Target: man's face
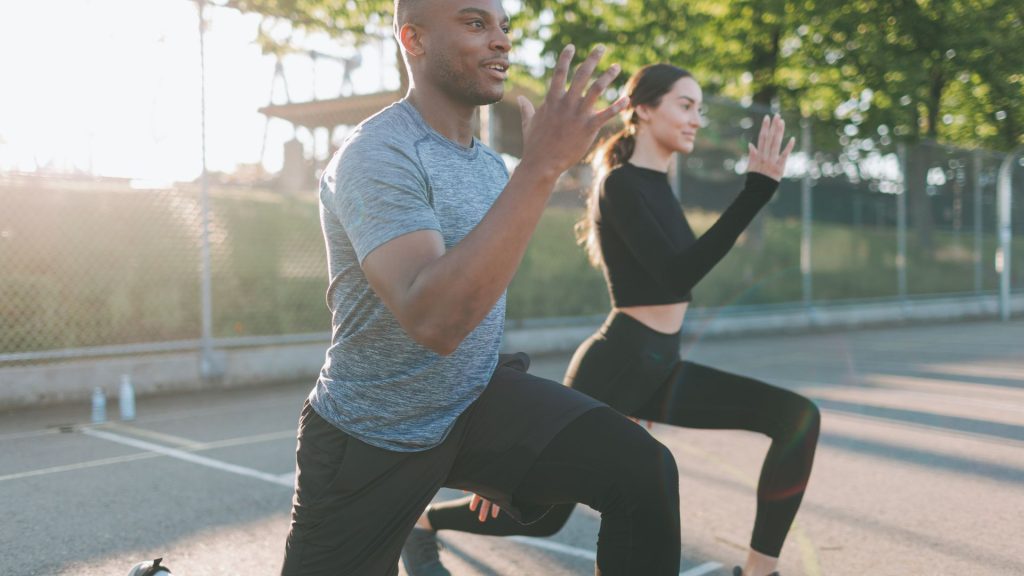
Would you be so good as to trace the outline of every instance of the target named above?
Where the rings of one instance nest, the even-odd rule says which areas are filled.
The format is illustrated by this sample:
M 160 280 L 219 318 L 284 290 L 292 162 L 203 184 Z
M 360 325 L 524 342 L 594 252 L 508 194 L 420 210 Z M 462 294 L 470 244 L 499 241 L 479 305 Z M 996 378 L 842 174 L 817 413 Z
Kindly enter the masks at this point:
M 474 106 L 491 104 L 501 100 L 504 92 L 504 83 L 508 76 L 510 43 L 508 37 L 508 17 L 498 0 L 438 0 L 425 7 L 431 13 L 423 18 L 426 81 L 432 83 L 455 100 Z

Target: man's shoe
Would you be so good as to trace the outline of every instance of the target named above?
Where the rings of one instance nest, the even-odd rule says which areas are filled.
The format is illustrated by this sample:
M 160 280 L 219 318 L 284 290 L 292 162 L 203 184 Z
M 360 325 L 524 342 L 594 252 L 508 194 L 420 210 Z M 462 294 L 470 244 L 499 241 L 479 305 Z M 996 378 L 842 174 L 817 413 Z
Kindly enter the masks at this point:
M 127 576 L 170 576 L 171 574 L 169 569 L 160 565 L 162 558 L 157 558 L 156 560 L 141 562 L 132 567 Z
M 451 574 L 442 564 L 439 557 L 439 551 L 441 544 L 437 539 L 435 531 L 419 528 L 413 528 L 403 547 L 401 556 L 405 569 L 409 576 L 451 576 Z
M 733 570 L 733 576 L 743 576 L 743 572 L 741 567 L 739 566 L 735 566 Z M 780 576 L 778 572 L 776 571 L 768 575 L 771 576 Z

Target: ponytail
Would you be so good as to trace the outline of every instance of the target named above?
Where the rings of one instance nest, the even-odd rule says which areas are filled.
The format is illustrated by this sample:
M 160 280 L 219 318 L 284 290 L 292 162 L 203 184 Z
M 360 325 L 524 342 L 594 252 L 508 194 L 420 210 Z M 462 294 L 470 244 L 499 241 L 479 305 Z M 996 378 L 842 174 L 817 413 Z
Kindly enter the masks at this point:
M 574 226 L 577 244 L 583 247 L 591 265 L 597 268 L 601 268 L 603 260 L 594 224 L 594 220 L 598 212 L 598 199 L 603 181 L 611 170 L 626 163 L 634 152 L 636 143 L 635 128 L 630 124 L 598 145 L 591 157 L 591 164 L 594 176 L 592 185 L 587 194 L 584 213 Z

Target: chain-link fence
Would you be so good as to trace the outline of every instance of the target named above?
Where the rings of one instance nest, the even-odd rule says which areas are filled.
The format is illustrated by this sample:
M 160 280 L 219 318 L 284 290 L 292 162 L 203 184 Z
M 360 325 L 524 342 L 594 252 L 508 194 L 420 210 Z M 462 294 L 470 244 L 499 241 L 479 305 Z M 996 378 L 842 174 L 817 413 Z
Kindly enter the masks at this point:
M 895 141 L 884 128 L 871 135 L 852 135 L 847 131 L 834 132 L 785 114 L 789 132 L 801 142 L 790 161 L 787 175 L 774 199 L 745 232 L 731 252 L 694 290 L 695 306 L 760 308 L 783 305 L 813 306 L 837 302 L 856 303 L 936 297 L 996 295 L 1000 282 L 997 185 L 997 170 L 1007 155 L 983 150 L 961 150 L 928 143 L 906 146 Z M 588 268 L 582 250 L 573 245 L 572 225 L 582 213 L 583 199 L 590 185 L 589 170 L 582 168 L 561 182 L 509 293 L 509 316 L 513 319 L 606 313 L 608 300 L 601 274 Z M 678 158 L 672 178 L 689 221 L 698 233 L 708 229 L 744 185 L 746 143 L 755 139 L 762 115 L 769 111 L 712 98 L 693 154 Z M 1012 163 L 1013 196 L 1010 283 L 1014 291 L 1024 290 L 1024 159 Z
M 304 186 L 282 186 L 296 176 L 241 179 L 211 175 L 205 195 L 201 181 L 157 187 L 129 180 L 37 172 L 0 172 L 0 367 L 99 355 L 222 348 L 233 346 L 327 340 L 330 323 L 325 301 L 327 275 L 312 168 Z M 1004 154 L 952 149 L 930 144 L 903 146 L 885 128 L 865 135 L 854 125 L 837 131 L 788 114 L 787 123 L 800 142 L 780 191 L 730 253 L 695 290 L 695 307 L 732 307 L 815 306 L 831 302 L 917 299 L 940 295 L 996 295 L 1002 279 L 997 173 Z M 563 176 L 510 289 L 508 311 L 512 324 L 604 315 L 610 305 L 601 273 L 589 266 L 572 233 L 593 177 L 585 165 Z M 744 179 L 746 142 L 755 140 L 763 110 L 711 98 L 695 153 L 680 158 L 671 176 L 691 224 L 699 232 L 708 228 L 739 191 Z M 1024 291 L 1024 165 L 1014 159 L 1010 247 L 1010 288 Z M 226 119 L 239 102 L 207 93 L 207 118 Z M 321 164 L 332 139 L 295 129 Z M 231 68 L 232 74 L 209 74 L 211 93 L 224 90 L 245 72 Z M 503 123 L 510 130 L 520 129 L 516 118 Z M 117 52 L 133 50 L 128 38 Z M 195 35 L 195 21 L 182 23 Z
M 202 217 L 199 187 L 187 185 L 166 189 L 135 189 L 126 181 L 8 175 L 0 176 L 0 270 L 0 297 L 3 325 L 0 331 L 0 362 L 38 362 L 102 352 L 193 349 L 202 335 Z M 258 189 L 212 187 L 209 218 L 212 338 L 222 339 L 329 331 L 324 295 L 324 251 L 315 201 Z

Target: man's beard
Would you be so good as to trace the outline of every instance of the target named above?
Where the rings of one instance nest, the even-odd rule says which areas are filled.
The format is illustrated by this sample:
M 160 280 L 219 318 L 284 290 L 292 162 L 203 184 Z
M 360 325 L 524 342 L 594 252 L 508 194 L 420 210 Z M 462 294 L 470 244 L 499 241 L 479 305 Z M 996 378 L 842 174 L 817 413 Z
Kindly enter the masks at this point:
M 477 81 L 456 72 L 451 59 L 443 55 L 438 58 L 433 70 L 434 76 L 438 79 L 441 90 L 458 101 L 475 106 L 481 106 L 493 104 L 502 100 L 504 90 L 488 91 L 482 88 Z

